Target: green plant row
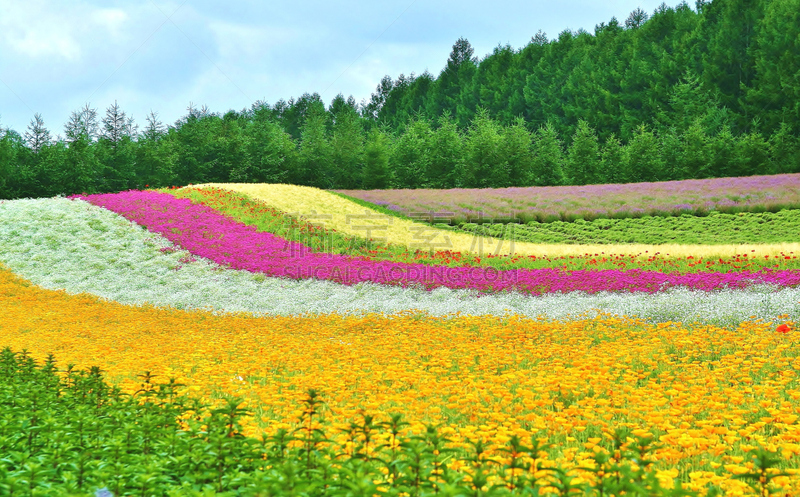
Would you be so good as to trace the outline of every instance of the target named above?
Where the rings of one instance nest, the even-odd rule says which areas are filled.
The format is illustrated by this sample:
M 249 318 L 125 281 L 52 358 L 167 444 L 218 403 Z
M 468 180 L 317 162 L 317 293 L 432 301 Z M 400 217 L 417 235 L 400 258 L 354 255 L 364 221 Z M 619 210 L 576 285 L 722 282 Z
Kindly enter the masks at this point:
M 581 468 L 596 475 L 596 483 L 592 487 L 576 479 L 576 469 L 566 470 L 545 461 L 554 447 L 535 438 L 529 444 L 515 436 L 498 452 L 507 456 L 502 464 L 488 459 L 487 447 L 477 441 L 470 450 L 454 450 L 435 426 L 427 426 L 425 432 L 411 435 L 399 414 L 381 422 L 366 413 L 337 432 L 346 434 L 347 443 L 335 443 L 329 438 L 337 433 L 324 415 L 325 407 L 317 392 L 309 390 L 292 429 L 280 429 L 272 436 L 259 440 L 241 435 L 242 420 L 251 413 L 240 406 L 240 399 L 228 398 L 222 407 L 212 408 L 199 401 L 176 393 L 177 382 L 155 383 L 149 372 L 142 375 L 141 389 L 130 396 L 107 384 L 97 366 L 80 372 L 71 365 L 59 370 L 52 355 L 40 366 L 24 351 L 16 353 L 7 347 L 0 356 L 0 496 L 136 495 L 149 496 L 261 496 L 282 495 L 315 496 L 431 495 L 458 496 L 543 495 L 621 495 L 676 496 L 697 495 L 682 488 L 678 481 L 674 488 L 663 488 L 655 476 L 654 439 L 635 437 L 631 444 L 628 431 L 620 429 L 595 456 L 592 467 Z M 760 493 L 774 491 L 779 455 L 762 449 L 753 452 L 754 470 L 743 476 Z M 719 495 L 719 490 L 708 486 L 705 495 Z M 452 461 L 460 461 L 460 469 L 452 469 Z
M 525 242 L 563 244 L 697 244 L 710 245 L 796 242 L 800 241 L 800 210 L 793 209 L 774 212 L 728 214 L 714 211 L 703 217 L 685 214 L 678 217 L 645 216 L 640 218 L 584 220 L 580 219 L 570 222 L 557 221 L 544 223 L 533 221 L 526 224 L 510 224 L 500 223 L 486 224 L 462 223 L 455 227 L 436 224 L 440 228 Z

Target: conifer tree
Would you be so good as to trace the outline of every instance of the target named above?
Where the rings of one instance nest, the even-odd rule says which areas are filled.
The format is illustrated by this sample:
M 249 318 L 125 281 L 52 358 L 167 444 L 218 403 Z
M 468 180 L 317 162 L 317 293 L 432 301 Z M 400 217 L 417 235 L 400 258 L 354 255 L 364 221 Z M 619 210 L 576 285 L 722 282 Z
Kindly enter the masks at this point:
M 393 145 L 390 161 L 390 167 L 393 173 L 394 186 L 398 188 L 421 188 L 424 184 L 425 180 L 424 176 L 429 167 L 430 154 L 429 150 L 432 131 L 427 119 L 421 117 L 414 120 L 406 127 L 405 131 Z
M 670 127 L 660 133 L 658 139 L 662 157 L 663 168 L 660 176 L 660 180 L 677 180 L 682 178 L 684 169 L 682 165 L 684 152 L 682 139 L 674 127 Z
M 428 180 L 427 186 L 431 188 L 451 188 L 464 185 L 460 182 L 463 176 L 464 158 L 464 144 L 455 122 L 448 112 L 438 118 L 438 129 L 432 133 L 430 148 L 430 159 L 428 163 L 428 170 L 426 176 Z
M 568 181 L 572 184 L 581 185 L 597 183 L 599 179 L 598 174 L 600 167 L 600 159 L 598 139 L 594 131 L 585 120 L 581 119 L 578 124 L 569 149 L 567 163 L 567 173 Z
M 511 126 L 505 127 L 502 133 L 501 153 L 508 165 L 509 186 L 529 186 L 533 165 L 532 140 L 531 134 L 526 127 L 523 119 L 519 116 Z
M 391 146 L 389 137 L 386 132 L 378 127 L 374 127 L 367 135 L 365 143 L 364 165 L 362 175 L 362 188 L 367 189 L 385 189 L 389 187 L 391 182 L 391 172 L 389 166 L 390 147 Z
M 301 129 L 301 138 L 299 150 L 299 160 L 300 166 L 297 171 L 297 175 L 294 181 L 301 184 L 327 189 L 334 188 L 334 176 L 331 149 L 326 130 L 327 119 L 328 115 L 322 104 L 311 107 Z
M 563 170 L 564 158 L 562 145 L 557 133 L 552 123 L 548 122 L 545 126 L 541 127 L 536 131 L 533 148 L 534 154 L 532 164 L 532 177 L 529 183 L 538 186 L 554 186 L 564 184 L 564 174 Z
M 146 127 L 137 141 L 136 154 L 136 176 L 140 184 L 147 185 L 151 187 L 161 187 L 174 185 L 177 179 L 174 171 L 177 155 L 170 140 L 165 139 L 166 131 L 164 124 L 160 121 L 156 112 L 151 111 L 146 117 Z
M 707 174 L 711 158 L 710 141 L 703 128 L 699 119 L 698 119 L 687 128 L 682 135 L 682 150 L 680 170 L 680 175 L 677 179 L 687 179 L 699 177 L 700 174 Z
M 625 183 L 625 176 L 623 171 L 624 165 L 624 147 L 618 138 L 612 133 L 604 143 L 601 152 L 601 160 L 600 167 L 602 172 L 601 175 L 603 183 Z
M 760 133 L 754 131 L 740 136 L 736 141 L 735 175 L 740 176 L 747 176 L 768 174 L 770 169 L 769 154 L 769 143 L 762 137 Z
M 721 131 L 714 136 L 710 141 L 710 161 L 708 166 L 705 170 L 701 170 L 699 175 L 695 176 L 697 178 L 722 177 L 728 177 L 735 176 L 736 172 L 736 141 L 729 126 L 724 126 Z
M 38 154 L 42 148 L 50 143 L 52 139 L 49 131 L 46 127 L 40 113 L 36 113 L 30 123 L 24 136 L 28 145 L 34 154 Z
M 509 178 L 507 162 L 502 154 L 500 126 L 488 114 L 488 110 L 480 108 L 471 123 L 467 137 L 467 152 L 463 182 L 464 186 L 470 188 L 504 187 L 508 185 Z
M 359 174 L 363 167 L 364 135 L 362 125 L 355 110 L 348 106 L 338 111 L 334 125 L 331 141 L 332 162 L 334 169 L 334 183 L 337 188 L 352 189 L 356 188 L 359 181 Z
M 782 122 L 777 132 L 770 136 L 769 143 L 769 148 L 771 164 L 770 170 L 771 174 L 776 174 L 800 172 L 800 145 L 797 138 L 792 134 L 791 127 L 788 123 Z
M 641 125 L 637 129 L 633 138 L 625 148 L 624 172 L 626 182 L 648 182 L 659 181 L 663 179 L 663 169 L 664 165 L 659 141 L 652 131 Z

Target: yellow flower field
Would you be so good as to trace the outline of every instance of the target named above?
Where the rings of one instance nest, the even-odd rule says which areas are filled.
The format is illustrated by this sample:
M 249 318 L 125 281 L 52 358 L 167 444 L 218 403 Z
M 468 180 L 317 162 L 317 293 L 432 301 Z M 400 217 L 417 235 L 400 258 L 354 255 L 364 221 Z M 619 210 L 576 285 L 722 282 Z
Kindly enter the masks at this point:
M 82 368 L 99 365 L 109 378 L 130 392 L 138 388 L 138 375 L 150 370 L 162 382 L 174 377 L 187 384 L 191 393 L 212 400 L 227 394 L 243 395 L 257 416 L 247 427 L 249 435 L 273 431 L 297 417 L 298 402 L 308 388 L 319 388 L 329 408 L 325 417 L 344 423 L 363 410 L 381 416 L 400 411 L 417 431 L 423 422 L 440 422 L 457 447 L 479 437 L 501 445 L 513 435 L 545 437 L 560 448 L 551 455 L 557 463 L 581 465 L 615 427 L 626 426 L 637 434 L 652 433 L 662 445 L 655 453 L 662 478 L 686 477 L 697 490 L 708 482 L 720 483 L 729 495 L 744 494 L 745 484 L 731 477 L 748 466 L 746 451 L 760 444 L 782 453 L 788 468 L 797 468 L 800 451 L 800 359 L 796 333 L 775 333 L 776 323 L 744 323 L 736 329 L 674 323 L 652 324 L 606 317 L 565 322 L 549 322 L 517 318 L 467 317 L 436 319 L 413 313 L 399 317 L 256 318 L 248 315 L 215 316 L 209 313 L 134 307 L 37 288 L 0 267 L 0 348 L 26 349 L 39 360 L 54 352 L 62 368 L 71 362 Z M 792 495 L 800 495 L 800 477 L 791 469 L 792 476 L 778 479 Z
M 321 224 L 346 234 L 364 237 L 383 238 L 389 243 L 426 250 L 432 243 L 435 250 L 450 250 L 463 253 L 508 254 L 512 251 L 511 241 L 488 237 L 481 237 L 437 229 L 426 225 L 388 216 L 366 208 L 351 201 L 317 188 L 284 184 L 207 183 L 193 187 L 216 187 L 246 194 L 284 212 L 305 216 L 313 223 Z M 720 245 L 678 245 L 674 244 L 652 245 L 579 245 L 535 244 L 527 242 L 514 242 L 513 249 L 514 254 L 558 257 L 602 252 L 622 255 L 652 253 L 657 252 L 675 257 L 727 258 L 743 253 L 751 253 L 758 257 L 778 255 L 782 253 L 800 253 L 800 243 Z

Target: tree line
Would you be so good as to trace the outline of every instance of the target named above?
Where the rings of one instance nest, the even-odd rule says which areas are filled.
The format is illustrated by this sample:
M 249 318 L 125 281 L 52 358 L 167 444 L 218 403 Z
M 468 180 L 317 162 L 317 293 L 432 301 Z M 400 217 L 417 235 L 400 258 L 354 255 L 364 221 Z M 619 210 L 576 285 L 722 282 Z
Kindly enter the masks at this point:
M 440 76 L 384 77 L 368 102 L 338 95 L 327 107 L 317 93 L 274 103 L 256 102 L 248 109 L 220 114 L 190 105 L 185 116 L 167 127 L 151 112 L 142 131 L 115 101 L 101 117 L 89 104 L 71 114 L 61 135 L 54 137 L 38 113 L 23 133 L 0 127 L 0 198 L 37 197 L 208 182 L 284 182 L 331 189 L 497 187 L 616 183 L 800 172 L 800 58 L 795 44 L 800 37 L 800 0 L 698 0 L 695 11 L 683 3 L 672 9 L 663 4 L 651 16 L 638 8 L 621 24 L 615 19 L 595 27 L 595 33 L 564 31 L 553 41 L 540 32 L 521 51 L 501 46 L 479 62 L 467 40 L 458 39 Z

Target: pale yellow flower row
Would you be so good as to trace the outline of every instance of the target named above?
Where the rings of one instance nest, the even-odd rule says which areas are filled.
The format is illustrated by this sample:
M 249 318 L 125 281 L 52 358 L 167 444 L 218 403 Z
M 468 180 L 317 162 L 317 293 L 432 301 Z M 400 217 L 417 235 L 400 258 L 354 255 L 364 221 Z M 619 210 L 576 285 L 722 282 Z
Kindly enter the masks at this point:
M 526 242 L 512 242 L 490 237 L 483 237 L 433 228 L 423 223 L 409 221 L 385 215 L 318 188 L 283 184 L 206 183 L 194 187 L 217 187 L 246 194 L 284 212 L 304 216 L 313 223 L 350 235 L 371 238 L 375 241 L 405 246 L 412 250 L 448 250 L 465 253 L 502 255 L 512 253 L 523 256 L 547 256 L 554 257 L 600 253 L 629 255 L 658 253 L 678 257 L 726 258 L 745 253 L 759 256 L 793 252 L 800 253 L 800 243 L 728 245 L 678 245 L 674 244 L 656 245 L 587 245 L 537 244 Z

